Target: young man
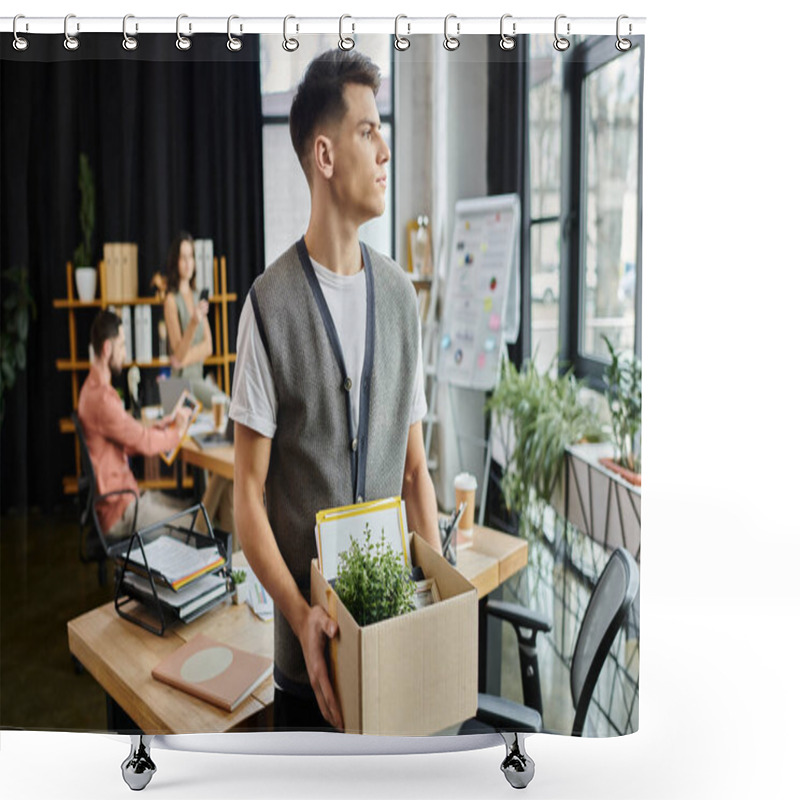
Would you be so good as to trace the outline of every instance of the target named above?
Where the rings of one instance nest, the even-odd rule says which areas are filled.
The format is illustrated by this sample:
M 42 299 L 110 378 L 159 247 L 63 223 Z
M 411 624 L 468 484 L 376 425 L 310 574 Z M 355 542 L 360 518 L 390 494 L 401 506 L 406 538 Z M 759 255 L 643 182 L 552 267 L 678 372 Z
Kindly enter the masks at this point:
M 173 420 L 147 428 L 125 411 L 122 401 L 111 383 L 112 375 L 119 375 L 126 358 L 125 334 L 119 316 L 103 309 L 94 320 L 90 334 L 94 358 L 80 393 L 78 411 L 95 474 L 98 494 L 131 488 L 139 497 L 136 524 L 138 529 L 152 524 L 184 508 L 185 504 L 159 492 L 139 493 L 137 482 L 128 464 L 128 454 L 152 455 L 171 450 L 176 446 L 190 413 L 188 409 L 179 408 Z M 112 539 L 130 535 L 136 503 L 129 492 L 106 499 L 97 506 L 98 519 L 105 533 Z
M 423 384 L 419 327 L 414 289 L 397 264 L 358 241 L 358 226 L 384 212 L 389 150 L 382 136 L 375 95 L 379 86 L 378 68 L 360 53 L 331 50 L 310 63 L 289 113 L 291 137 L 311 191 L 311 213 L 306 235 L 269 266 L 253 283 L 240 320 L 231 416 L 236 421 L 234 482 L 236 526 L 248 561 L 275 602 L 275 728 L 342 728 L 341 715 L 324 660 L 326 640 L 336 635 L 337 625 L 322 608 L 309 606 L 310 561 L 315 555 L 315 513 L 321 509 L 401 494 L 406 502 L 409 527 L 440 551 L 435 493 L 427 468 L 421 426 L 426 409 Z

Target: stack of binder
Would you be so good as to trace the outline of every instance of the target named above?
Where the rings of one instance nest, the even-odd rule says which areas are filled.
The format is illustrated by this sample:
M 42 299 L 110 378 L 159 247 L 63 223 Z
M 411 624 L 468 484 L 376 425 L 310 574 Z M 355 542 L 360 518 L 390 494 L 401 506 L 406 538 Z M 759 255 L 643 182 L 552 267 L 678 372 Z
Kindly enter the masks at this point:
M 117 556 L 118 567 L 115 598 L 115 607 L 119 615 L 159 635 L 175 621 L 190 622 L 234 593 L 228 577 L 230 565 L 230 548 L 218 536 L 194 530 L 194 523 L 201 513 L 207 519 L 204 508 L 200 505 L 178 514 L 163 522 L 137 532 L 129 539 L 126 551 Z M 192 524 L 189 529 L 173 524 L 175 520 L 192 515 Z M 128 610 L 134 602 L 137 606 L 134 614 Z

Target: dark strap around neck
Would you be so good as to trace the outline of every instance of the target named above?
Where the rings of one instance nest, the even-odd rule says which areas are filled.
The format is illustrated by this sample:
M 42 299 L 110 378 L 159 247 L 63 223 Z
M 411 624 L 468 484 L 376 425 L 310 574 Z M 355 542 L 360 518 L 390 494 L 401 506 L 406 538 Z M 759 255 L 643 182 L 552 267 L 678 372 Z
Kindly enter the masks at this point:
M 352 428 L 351 398 L 350 392 L 344 387 L 348 377 L 341 344 L 329 309 L 309 256 L 305 241 L 301 237 L 296 244 L 297 253 L 317 306 L 342 379 L 341 389 L 345 392 L 345 397 L 349 442 L 356 438 L 356 450 L 350 449 L 351 470 L 354 502 L 359 502 L 365 499 L 366 466 L 368 447 L 369 402 L 374 358 L 375 317 L 374 310 L 374 281 L 370 256 L 364 244 L 360 243 L 361 252 L 365 270 L 367 313 L 365 351 L 360 390 L 360 409 L 357 437 Z

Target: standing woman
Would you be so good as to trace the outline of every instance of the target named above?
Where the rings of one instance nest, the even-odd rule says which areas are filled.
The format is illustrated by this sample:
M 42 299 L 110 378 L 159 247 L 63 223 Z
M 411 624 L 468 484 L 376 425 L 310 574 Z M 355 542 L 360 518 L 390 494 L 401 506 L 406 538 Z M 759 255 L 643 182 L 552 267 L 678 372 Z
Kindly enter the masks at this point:
M 205 409 L 211 409 L 211 397 L 219 390 L 203 378 L 203 362 L 212 355 L 213 348 L 208 316 L 209 304 L 207 300 L 201 300 L 196 286 L 194 240 L 190 234 L 182 231 L 173 241 L 168 252 L 166 270 L 168 291 L 164 303 L 164 315 L 169 343 L 173 376 L 190 379 L 192 392 Z M 238 549 L 233 510 L 233 486 L 231 481 L 214 474 L 209 477 L 202 501 L 213 521 L 234 536 L 234 549 Z
M 214 389 L 203 379 L 203 364 L 213 351 L 212 339 L 208 318 L 209 302 L 200 299 L 196 283 L 194 241 L 190 234 L 182 231 L 172 242 L 167 256 L 166 273 L 168 292 L 164 302 L 164 314 L 171 355 L 173 376 L 189 379 L 192 384 L 192 391 L 206 409 L 210 409 Z

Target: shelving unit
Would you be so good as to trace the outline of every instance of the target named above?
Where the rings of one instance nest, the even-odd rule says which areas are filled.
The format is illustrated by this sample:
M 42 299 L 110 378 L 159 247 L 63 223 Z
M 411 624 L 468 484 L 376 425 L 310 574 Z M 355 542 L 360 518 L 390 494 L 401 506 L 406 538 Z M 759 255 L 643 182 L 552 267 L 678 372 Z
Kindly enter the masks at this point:
M 90 361 L 78 357 L 76 313 L 86 309 L 103 309 L 111 306 L 160 305 L 164 302 L 158 297 L 112 298 L 107 297 L 106 267 L 104 261 L 100 261 L 98 270 L 100 297 L 91 301 L 83 302 L 75 297 L 73 265 L 69 261 L 66 266 L 67 298 L 53 299 L 53 309 L 67 310 L 69 335 L 69 358 L 56 359 L 56 369 L 60 372 L 70 372 L 72 410 L 77 410 L 81 381 L 80 373 L 89 372 Z M 216 383 L 229 395 L 231 385 L 230 372 L 237 355 L 229 350 L 228 319 L 228 304 L 237 300 L 237 295 L 227 291 L 227 273 L 226 258 L 214 258 L 214 290 L 209 302 L 213 311 L 215 355 L 207 359 L 203 364 L 216 368 Z M 59 419 L 59 432 L 74 435 L 75 465 L 75 474 L 63 476 L 63 489 L 65 494 L 76 494 L 80 470 L 80 449 L 74 425 L 68 415 Z M 173 468 L 173 476 L 139 482 L 141 489 L 161 489 L 176 488 L 177 476 Z M 157 359 L 149 362 L 133 361 L 124 364 L 125 369 L 135 365 L 142 369 L 158 369 L 170 366 L 168 359 Z M 183 486 L 191 486 L 191 477 L 187 474 L 182 479 Z

